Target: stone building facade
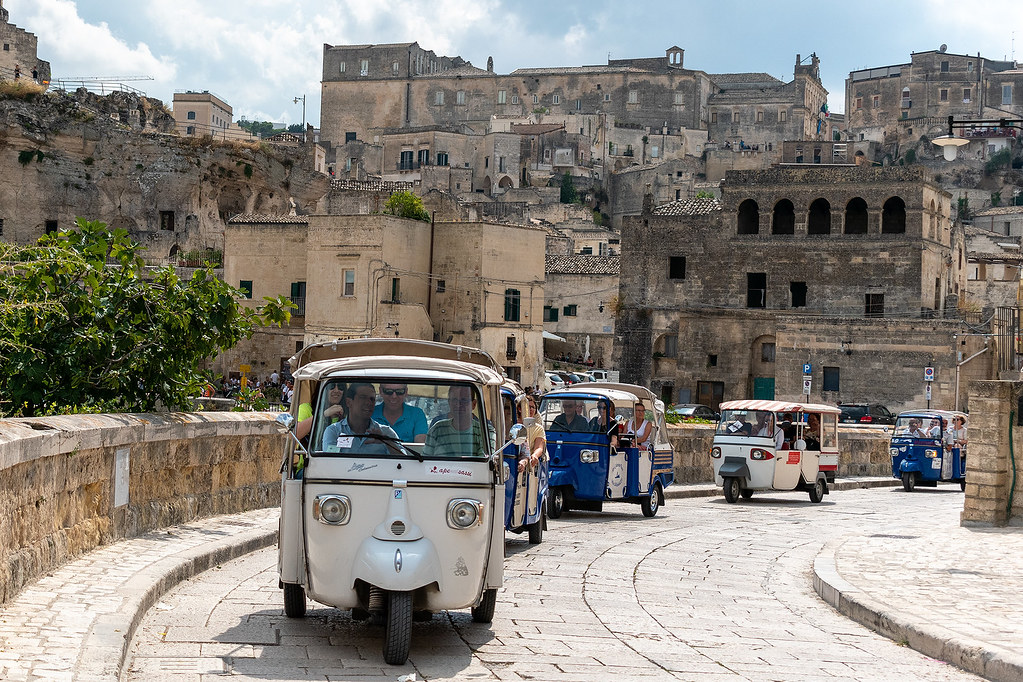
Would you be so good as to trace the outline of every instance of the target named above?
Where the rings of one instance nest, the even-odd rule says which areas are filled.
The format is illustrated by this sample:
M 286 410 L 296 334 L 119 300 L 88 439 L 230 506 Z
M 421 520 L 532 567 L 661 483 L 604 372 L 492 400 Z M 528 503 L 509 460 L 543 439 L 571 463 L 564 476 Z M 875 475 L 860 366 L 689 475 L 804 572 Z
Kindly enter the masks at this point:
M 37 50 L 38 42 L 36 35 L 18 27 L 9 21 L 9 12 L 0 2 L 0 57 L 0 77 L 10 79 L 14 77 L 15 67 L 19 69 L 21 78 L 31 78 L 34 69 L 37 74 L 38 83 L 48 84 L 51 78 L 50 65 L 48 61 L 39 59 Z
M 581 255 L 548 255 L 546 257 L 546 274 L 544 316 L 545 330 L 565 339 L 568 347 L 564 349 L 572 358 L 592 359 L 596 366 L 606 368 L 611 367 L 614 336 L 614 311 L 613 300 L 617 294 L 620 260 L 619 256 Z
M 623 221 L 616 360 L 624 380 L 647 384 L 668 400 L 716 405 L 722 400 L 752 397 L 796 399 L 803 395 L 803 364 L 811 364 L 811 400 L 823 402 L 881 401 L 895 408 L 924 404 L 923 367 L 934 366 L 937 374 L 932 406 L 953 406 L 956 340 L 967 331 L 957 307 L 965 285 L 966 262 L 963 229 L 950 221 L 951 199 L 921 168 L 832 167 L 817 166 L 728 173 L 719 202 L 711 199 L 668 204 Z M 991 369 L 976 362 L 969 369 L 983 373 Z
M 1023 72 L 1014 61 L 991 60 L 978 55 L 954 54 L 941 49 L 912 53 L 908 63 L 850 71 L 845 90 L 846 134 L 852 140 L 872 140 L 883 144 L 893 156 L 897 155 L 898 144 L 918 141 L 924 134 L 930 137 L 947 134 L 947 119 L 950 115 L 959 120 L 1023 116 Z
M 542 374 L 542 344 L 544 289 L 543 255 L 545 232 L 539 227 L 478 222 L 424 222 L 378 214 L 364 215 L 313 215 L 302 217 L 244 215 L 233 218 L 227 227 L 224 275 L 226 282 L 252 292 L 253 303 L 283 294 L 299 305 L 287 330 L 264 330 L 219 358 L 216 370 L 227 375 L 246 363 L 262 374 L 262 368 L 281 366 L 301 345 L 340 338 L 397 336 L 481 347 L 492 354 L 511 377 L 535 385 Z
M 602 183 L 610 174 L 633 166 L 703 154 L 709 136 L 739 148 L 740 143 L 775 150 L 783 139 L 809 139 L 830 133 L 816 124 L 827 95 L 819 78 L 819 60 L 813 55 L 804 64 L 798 55 L 792 81 L 784 82 L 765 74 L 713 74 L 683 67 L 683 49 L 673 45 L 662 57 L 610 60 L 606 65 L 517 69 L 507 75 L 476 67 L 459 57 L 440 57 L 414 43 L 378 45 L 323 46 L 321 137 L 335 149 L 338 172 L 362 165 L 364 173 L 380 175 L 419 171 L 426 187 L 424 165 L 473 170 L 469 191 L 492 194 L 529 184 L 544 184 L 549 177 L 566 171 Z M 450 185 L 467 181 L 441 172 L 436 188 L 454 192 Z M 520 149 L 514 152 L 501 135 L 518 132 Z M 767 167 L 773 157 L 760 154 L 757 167 Z

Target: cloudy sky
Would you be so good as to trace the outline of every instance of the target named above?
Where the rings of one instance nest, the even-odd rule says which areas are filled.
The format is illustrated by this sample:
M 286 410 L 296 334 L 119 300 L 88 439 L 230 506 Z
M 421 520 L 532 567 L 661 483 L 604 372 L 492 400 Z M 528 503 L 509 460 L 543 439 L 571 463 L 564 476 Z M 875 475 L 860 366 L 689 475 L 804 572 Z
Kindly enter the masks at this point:
M 153 79 L 132 84 L 169 105 L 176 90 L 210 90 L 232 105 L 235 118 L 301 123 L 303 107 L 292 100 L 306 94 L 306 120 L 318 125 L 322 45 L 415 42 L 440 54 L 462 57 L 483 68 L 491 55 L 498 74 L 525 67 L 604 64 L 607 59 L 659 56 L 675 44 L 685 49 L 685 67 L 711 72 L 763 71 L 785 81 L 791 80 L 796 54 L 818 54 L 832 112 L 842 112 L 844 80 L 852 69 L 908 62 L 910 52 L 932 50 L 946 43 L 949 52 L 1023 61 L 1023 32 L 1014 37 L 1013 28 L 1020 25 L 1012 2 L 931 0 L 862 0 L 854 3 L 777 1 L 693 0 L 562 0 L 558 2 L 535 0 L 284 0 L 135 0 L 0 0 L 12 23 L 39 36 L 39 57 L 50 62 L 54 77 L 145 76 Z M 1014 39 L 1022 41 L 1014 55 Z

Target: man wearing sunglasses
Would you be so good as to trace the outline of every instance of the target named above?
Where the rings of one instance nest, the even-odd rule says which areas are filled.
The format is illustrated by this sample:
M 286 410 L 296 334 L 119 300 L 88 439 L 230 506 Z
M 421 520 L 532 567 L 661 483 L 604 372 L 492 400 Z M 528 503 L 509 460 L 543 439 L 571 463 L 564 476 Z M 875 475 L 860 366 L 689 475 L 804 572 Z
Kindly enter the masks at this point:
M 402 442 L 425 442 L 428 429 L 425 413 L 422 409 L 405 403 L 405 397 L 407 393 L 407 384 L 381 383 L 380 388 L 382 402 L 376 405 L 372 415 L 373 420 L 381 424 L 388 425 L 395 431 Z

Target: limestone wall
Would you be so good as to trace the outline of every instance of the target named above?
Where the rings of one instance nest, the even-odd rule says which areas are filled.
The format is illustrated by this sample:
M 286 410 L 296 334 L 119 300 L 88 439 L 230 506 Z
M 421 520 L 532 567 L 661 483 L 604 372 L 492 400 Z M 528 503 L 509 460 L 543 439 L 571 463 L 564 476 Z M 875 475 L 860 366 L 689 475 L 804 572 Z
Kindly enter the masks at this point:
M 968 449 L 965 500 L 961 521 L 963 526 L 975 525 L 988 526 L 1023 525 L 1023 427 L 1020 422 L 1023 393 L 1023 381 L 978 381 L 972 383 L 970 389 L 970 420 L 968 424 Z
M 0 420 L 0 604 L 12 598 L 24 585 L 74 557 L 110 542 L 199 518 L 279 505 L 279 464 L 285 437 L 267 414 L 258 413 L 177 413 L 173 414 L 96 415 Z
M 875 427 L 839 426 L 840 451 L 838 477 L 891 477 L 891 462 L 888 446 L 890 435 L 886 432 Z M 675 450 L 675 483 L 685 484 L 713 482 L 713 469 L 710 456 L 715 426 L 708 424 L 683 424 L 668 427 L 669 439 Z

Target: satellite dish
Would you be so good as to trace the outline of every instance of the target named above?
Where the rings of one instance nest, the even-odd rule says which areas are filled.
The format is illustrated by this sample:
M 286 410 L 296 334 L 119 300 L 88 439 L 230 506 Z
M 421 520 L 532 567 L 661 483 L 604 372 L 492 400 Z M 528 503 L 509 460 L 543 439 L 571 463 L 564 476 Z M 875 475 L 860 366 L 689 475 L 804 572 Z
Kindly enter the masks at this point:
M 947 50 L 947 46 L 946 44 L 942 44 L 939 49 L 940 54 L 941 53 L 945 53 Z

